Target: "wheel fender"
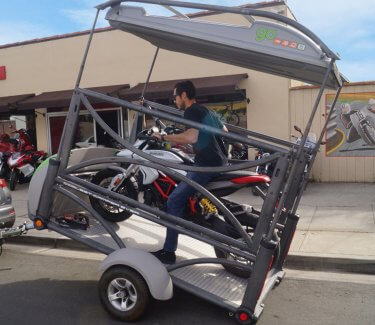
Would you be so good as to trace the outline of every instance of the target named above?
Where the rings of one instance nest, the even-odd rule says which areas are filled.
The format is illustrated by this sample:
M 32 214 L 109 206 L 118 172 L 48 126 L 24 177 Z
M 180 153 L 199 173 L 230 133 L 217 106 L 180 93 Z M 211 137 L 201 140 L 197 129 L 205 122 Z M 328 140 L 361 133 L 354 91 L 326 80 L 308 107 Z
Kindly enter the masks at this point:
M 147 284 L 153 298 L 159 300 L 167 300 L 173 297 L 173 285 L 170 276 L 165 267 L 156 257 L 149 253 L 138 249 L 130 248 L 122 248 L 111 253 L 102 261 L 99 267 L 99 271 L 103 273 L 111 267 L 117 265 L 124 265 L 134 269 L 143 277 Z

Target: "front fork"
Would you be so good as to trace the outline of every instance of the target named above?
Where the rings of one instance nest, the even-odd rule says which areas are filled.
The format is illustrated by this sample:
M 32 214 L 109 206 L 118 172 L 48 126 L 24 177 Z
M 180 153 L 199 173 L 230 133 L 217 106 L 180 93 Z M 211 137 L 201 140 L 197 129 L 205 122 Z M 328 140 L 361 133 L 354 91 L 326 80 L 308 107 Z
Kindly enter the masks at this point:
M 130 164 L 126 171 L 118 174 L 114 177 L 113 178 L 110 184 L 107 188 L 108 190 L 116 192 L 121 186 L 125 180 L 126 179 L 133 173 L 135 174 L 139 169 L 140 168 L 139 165 L 134 164 Z M 142 150 L 143 151 L 147 150 L 149 146 L 147 143 Z
M 107 189 L 111 191 L 117 192 L 117 191 L 122 185 L 127 178 L 134 172 L 138 171 L 139 167 L 138 165 L 132 164 L 125 170 L 127 171 L 120 173 L 119 173 L 112 178 L 111 183 L 108 185 Z

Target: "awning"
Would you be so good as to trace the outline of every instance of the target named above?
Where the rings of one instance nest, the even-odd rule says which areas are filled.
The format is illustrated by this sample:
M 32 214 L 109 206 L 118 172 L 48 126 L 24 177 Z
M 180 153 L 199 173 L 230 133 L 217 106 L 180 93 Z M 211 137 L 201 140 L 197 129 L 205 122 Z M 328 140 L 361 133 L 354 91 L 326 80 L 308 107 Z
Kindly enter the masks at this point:
M 24 95 L 19 95 L 4 97 L 0 97 L 0 113 L 9 113 L 10 110 L 18 108 L 17 107 L 18 103 L 24 100 L 35 96 L 35 94 L 22 94 Z
M 70 103 L 73 92 L 73 88 L 69 90 L 58 91 L 50 92 L 44 92 L 37 96 L 30 98 L 18 103 L 17 107 L 21 110 L 41 108 L 47 108 L 68 107 Z M 118 97 L 118 92 L 122 90 L 130 88 L 129 84 L 122 84 L 120 85 L 115 85 L 99 87 L 93 87 L 88 89 L 108 95 Z
M 241 74 L 208 77 L 196 78 L 189 78 L 195 85 L 197 92 L 197 97 L 202 96 L 234 93 L 237 89 L 237 83 L 243 79 L 248 77 L 247 73 Z M 188 79 L 187 78 L 183 79 L 171 80 L 166 81 L 150 82 L 146 90 L 144 97 L 149 100 L 155 100 L 168 98 L 172 98 L 174 87 L 176 83 Z M 120 91 L 119 94 L 120 98 L 130 101 L 134 101 L 140 99 L 145 83 L 140 83 L 132 88 Z

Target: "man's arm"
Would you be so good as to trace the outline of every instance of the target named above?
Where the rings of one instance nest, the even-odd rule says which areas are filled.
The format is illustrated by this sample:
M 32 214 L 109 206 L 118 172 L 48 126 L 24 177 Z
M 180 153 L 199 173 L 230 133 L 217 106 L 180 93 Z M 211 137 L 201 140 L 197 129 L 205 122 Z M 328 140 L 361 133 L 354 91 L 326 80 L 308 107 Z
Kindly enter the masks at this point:
M 191 128 L 182 133 L 166 135 L 163 136 L 164 140 L 167 141 L 179 144 L 195 144 L 198 140 L 199 131 L 196 129 Z M 159 133 L 153 133 L 153 136 L 161 140 L 161 134 Z

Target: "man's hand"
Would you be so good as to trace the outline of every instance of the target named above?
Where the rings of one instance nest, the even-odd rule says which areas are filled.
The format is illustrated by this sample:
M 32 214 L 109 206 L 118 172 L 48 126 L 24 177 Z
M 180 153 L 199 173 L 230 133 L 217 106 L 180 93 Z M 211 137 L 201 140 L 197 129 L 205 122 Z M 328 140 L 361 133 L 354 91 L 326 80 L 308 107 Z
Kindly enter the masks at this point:
M 162 135 L 158 132 L 154 132 L 153 134 L 152 132 L 152 137 L 156 138 L 157 139 L 160 141 L 162 140 Z

